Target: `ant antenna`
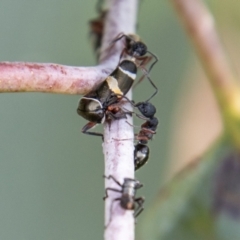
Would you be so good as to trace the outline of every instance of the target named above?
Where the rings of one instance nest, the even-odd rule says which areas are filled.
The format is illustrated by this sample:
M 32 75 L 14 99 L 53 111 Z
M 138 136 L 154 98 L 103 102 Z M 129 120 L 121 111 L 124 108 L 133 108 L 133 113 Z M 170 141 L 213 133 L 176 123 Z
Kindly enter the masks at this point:
M 145 102 L 149 102 L 158 92 L 158 88 L 157 87 L 153 82 L 149 76 L 147 74 L 147 78 L 151 84 L 155 89 L 155 91 L 150 98 L 145 101 Z M 156 63 L 155 61 L 154 65 Z
M 149 51 L 147 51 L 148 53 L 152 55 L 155 59 L 155 60 L 151 65 L 148 70 L 148 73 L 150 73 L 150 72 L 153 67 L 159 60 L 157 56 L 151 52 Z

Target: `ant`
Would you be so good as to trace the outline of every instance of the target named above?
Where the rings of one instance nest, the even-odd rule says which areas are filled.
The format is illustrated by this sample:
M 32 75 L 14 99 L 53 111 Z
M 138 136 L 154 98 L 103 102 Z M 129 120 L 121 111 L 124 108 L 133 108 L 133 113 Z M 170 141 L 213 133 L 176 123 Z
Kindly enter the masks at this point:
M 112 179 L 117 185 L 121 187 L 121 189 L 111 188 L 106 188 L 105 191 L 105 195 L 103 199 L 104 200 L 109 197 L 108 196 L 108 191 L 113 191 L 118 192 L 122 194 L 120 197 L 114 199 L 111 204 L 110 211 L 110 218 L 106 228 L 108 227 L 112 220 L 112 214 L 113 204 L 115 201 L 119 201 L 122 208 L 126 210 L 135 210 L 134 215 L 135 218 L 144 210 L 143 205 L 144 201 L 145 201 L 143 197 L 140 197 L 136 198 L 136 191 L 144 185 L 140 183 L 140 182 L 134 179 L 128 178 L 124 178 L 123 184 L 120 183 L 116 178 L 111 175 L 107 176 L 102 176 L 107 179 Z M 136 206 L 137 203 L 137 208 Z
M 143 72 L 143 76 L 139 79 L 135 86 L 142 81 L 145 76 L 146 76 L 149 81 L 154 88 L 155 88 L 155 92 L 152 95 L 147 101 L 151 99 L 157 94 L 158 90 L 158 89 L 149 76 L 149 74 L 154 65 L 158 62 L 158 59 L 156 55 L 151 52 L 147 50 L 147 48 L 146 44 L 142 42 L 139 36 L 134 34 L 130 34 L 126 35 L 126 34 L 121 33 L 112 41 L 112 45 L 113 44 L 122 39 L 125 38 L 125 46 L 120 56 L 120 60 L 125 55 L 132 57 L 133 59 L 136 63 L 138 67 L 140 67 Z M 155 59 L 153 63 L 150 66 L 148 70 L 147 71 L 145 67 L 152 59 L 153 58 Z M 150 56 L 146 54 L 150 54 L 152 56 Z
M 149 102 L 140 102 L 134 105 L 136 106 L 141 113 L 143 115 L 136 114 L 138 117 L 147 120 L 141 125 L 141 129 L 140 131 L 137 135 L 137 140 L 140 140 L 140 143 L 145 144 L 147 144 L 149 140 L 151 140 L 153 136 L 153 134 L 156 134 L 156 130 L 158 125 L 158 119 L 155 117 L 154 116 L 156 112 L 156 109 L 154 105 Z
M 143 115 L 136 114 L 139 118 L 147 120 L 141 125 L 141 129 L 140 132 L 136 135 L 136 139 L 140 141 L 134 146 L 134 160 L 135 170 L 137 170 L 141 167 L 148 161 L 149 155 L 149 149 L 147 145 L 149 140 L 151 140 L 153 136 L 153 134 L 156 134 L 156 130 L 158 125 L 158 119 L 154 116 L 156 112 L 156 109 L 154 105 L 149 102 L 140 102 L 134 105 L 136 106 L 141 113 Z
M 142 167 L 148 160 L 149 156 L 149 153 L 150 151 L 148 146 L 144 144 L 141 144 L 140 142 L 134 146 L 134 161 L 135 171 Z
M 98 14 L 98 15 L 96 18 L 92 19 L 89 21 L 90 31 L 90 37 L 92 37 L 93 45 L 94 50 L 97 56 L 97 60 L 99 60 L 100 50 L 102 43 L 103 34 L 105 26 L 105 22 L 108 11 L 107 9 L 103 9 L 103 4 L 101 0 L 99 0 L 96 6 L 96 10 Z
M 122 39 L 123 38 L 125 38 L 125 47 L 122 52 L 121 55 L 120 59 L 125 54 L 136 59 L 136 62 L 138 62 L 140 67 L 143 67 L 147 73 L 151 73 L 150 72 L 152 68 L 158 61 L 158 59 L 156 55 L 151 52 L 147 50 L 147 45 L 141 41 L 140 37 L 138 35 L 132 34 L 128 34 L 120 33 L 112 42 L 112 44 Z M 144 67 L 152 60 L 153 57 L 155 59 L 153 63 L 151 65 L 147 71 Z M 146 54 L 148 53 L 152 56 L 147 56 Z

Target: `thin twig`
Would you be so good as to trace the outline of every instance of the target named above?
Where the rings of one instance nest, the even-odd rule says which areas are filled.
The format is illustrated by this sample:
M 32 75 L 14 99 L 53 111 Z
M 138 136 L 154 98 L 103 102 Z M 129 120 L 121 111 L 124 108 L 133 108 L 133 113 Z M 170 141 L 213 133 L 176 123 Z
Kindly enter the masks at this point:
M 124 177 L 134 178 L 133 149 L 133 129 L 126 121 L 132 124 L 132 118 L 124 119 L 116 121 L 112 121 L 111 124 L 106 123 L 104 130 L 104 138 L 103 149 L 105 157 L 105 176 L 113 175 L 122 184 Z M 105 31 L 103 49 L 102 53 L 107 54 L 103 51 L 108 47 L 109 42 L 121 32 L 128 33 L 134 33 L 136 24 L 137 0 L 111 0 L 109 3 L 109 13 L 107 17 Z M 110 208 L 114 198 L 119 197 L 119 193 L 113 193 L 106 199 L 105 212 L 105 225 L 109 224 L 110 215 L 111 213 L 111 222 L 105 231 L 105 240 L 134 240 L 134 223 L 133 212 L 124 210 L 120 207 L 119 202 L 115 201 L 112 212 Z M 113 181 L 105 179 L 105 188 L 110 187 L 114 188 L 118 187 Z M 122 45 L 117 42 L 115 51 L 118 53 L 116 60 L 118 62 Z M 105 59 L 106 57 L 103 54 L 99 59 Z M 123 108 L 129 108 L 126 103 Z M 131 93 L 129 93 L 127 97 L 131 98 Z

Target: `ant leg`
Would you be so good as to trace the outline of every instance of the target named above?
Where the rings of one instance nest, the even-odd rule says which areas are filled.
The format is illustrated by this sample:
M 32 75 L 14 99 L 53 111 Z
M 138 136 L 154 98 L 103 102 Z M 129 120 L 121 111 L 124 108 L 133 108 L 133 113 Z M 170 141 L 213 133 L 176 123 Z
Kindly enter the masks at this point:
M 149 76 L 148 72 L 146 75 L 145 73 L 145 75 L 150 83 L 152 85 L 155 90 L 155 91 L 149 99 L 145 101 L 146 102 L 150 101 L 150 99 L 151 99 L 158 93 L 158 89 L 156 85 L 154 83 Z M 141 68 L 143 72 L 146 70 Z M 139 81 L 136 83 L 140 83 L 140 79 Z
M 121 95 L 122 97 L 123 98 L 127 100 L 127 102 L 131 104 L 131 106 L 135 107 L 135 102 L 134 101 L 129 99 L 129 98 L 124 95 L 125 96 Z
M 138 81 L 134 84 L 133 89 L 135 89 L 135 87 L 138 87 L 136 86 L 142 82 L 146 75 L 144 74 L 143 74 Z
M 105 51 L 110 52 L 112 52 L 113 47 L 115 43 L 124 37 L 128 37 L 123 33 L 120 33 L 110 42 L 109 46 L 105 49 Z M 119 65 L 121 59 L 124 54 L 125 52 L 126 54 L 126 52 L 125 48 L 124 48 L 120 55 L 119 61 L 118 64 Z M 106 60 L 105 56 L 102 60 L 101 58 L 101 61 L 105 61 Z
M 139 58 L 138 59 L 140 63 L 139 66 L 141 69 L 143 73 L 143 76 L 138 80 L 134 86 L 135 87 L 140 83 L 141 83 L 145 76 L 148 80 L 155 90 L 155 91 L 151 97 L 147 100 L 145 101 L 147 102 L 152 98 L 158 93 L 158 89 L 156 85 L 153 82 L 149 76 L 149 74 L 154 64 L 158 61 L 157 57 L 153 54 L 152 54 L 155 58 L 156 59 L 150 67 L 149 70 L 146 70 L 145 66 L 151 61 L 152 57 L 148 56 L 143 57 Z
M 127 114 L 134 114 L 139 118 L 143 120 L 144 120 L 148 121 L 149 119 L 150 118 L 143 115 L 137 113 L 133 111 L 133 112 L 126 109 L 127 108 L 122 108 L 126 111 Z M 136 104 L 135 105 L 134 101 L 131 101 L 131 103 L 134 108 L 138 108 L 138 106 L 144 103 L 147 103 L 145 102 L 140 102 Z M 128 101 L 130 101 L 129 98 Z
M 125 52 L 126 54 L 126 52 L 125 48 L 124 48 L 121 53 L 119 58 L 118 67 L 120 64 L 120 62 L 124 54 Z
M 111 175 L 108 176 L 108 177 L 104 175 L 103 177 L 107 179 L 111 179 L 117 184 L 121 187 L 122 187 L 122 183 L 121 185 L 120 183 L 117 179 L 116 181 L 116 178 Z
M 83 127 L 81 131 L 82 131 L 82 133 L 95 136 L 99 136 L 102 137 L 103 140 L 103 134 L 95 132 L 88 132 L 88 130 L 96 126 L 97 124 L 98 123 L 90 122 L 88 123 Z
M 158 61 L 158 57 L 156 55 L 149 51 L 147 51 L 148 53 L 152 55 L 153 58 L 154 56 L 155 60 L 151 65 L 148 70 L 148 73 L 150 73 L 150 72 L 153 67 Z
M 143 67 L 148 74 L 149 74 L 150 71 L 148 70 L 146 70 L 145 66 L 152 60 L 152 56 L 141 56 L 143 57 L 138 57 L 137 61 L 140 62 L 140 67 Z
M 137 126 L 132 124 L 127 121 L 125 122 L 132 127 L 136 128 L 140 128 L 142 126 Z
M 125 113 L 134 114 L 141 119 L 145 120 L 149 120 L 149 118 L 147 118 L 141 115 L 134 112 L 130 111 L 125 108 L 122 108 L 127 112 Z M 130 100 L 128 97 L 124 96 L 121 97 L 127 100 L 127 103 L 128 101 L 131 105 L 131 106 L 135 108 L 136 107 L 137 107 L 138 102 L 136 105 L 134 101 L 135 100 Z
M 117 113 L 114 113 L 110 111 L 106 112 L 106 114 L 110 119 L 117 120 L 125 118 L 126 119 L 127 117 L 126 116 L 127 114 L 131 115 L 131 112 L 127 112 L 121 111 L 120 113 L 120 109 Z
M 123 191 L 113 188 L 106 188 L 105 191 L 105 196 L 103 198 L 104 201 L 107 197 L 108 199 L 108 193 L 109 189 L 111 191 L 119 192 L 120 193 Z
M 151 71 L 153 67 L 158 61 L 158 57 L 156 55 L 149 51 L 146 51 L 152 56 L 147 56 L 139 57 L 138 60 L 142 60 L 141 64 L 140 62 L 140 66 L 141 66 L 145 67 L 153 58 L 155 59 L 151 65 L 150 66 L 148 70 L 144 69 L 148 72 L 148 75 Z
M 108 51 L 111 51 L 112 48 L 115 43 L 124 37 L 126 38 L 127 36 L 123 33 L 119 33 L 110 43 L 109 48 L 108 46 Z M 125 48 L 124 48 L 120 56 L 118 66 L 120 62 L 120 60 L 122 57 L 125 51 Z
M 123 33 L 119 33 L 113 40 L 111 43 L 112 44 L 113 44 L 118 41 L 124 37 L 127 38 L 128 36 Z
M 113 108 L 108 110 L 110 111 L 107 112 L 107 116 L 108 115 L 113 119 L 117 120 L 118 119 L 126 118 L 126 116 L 127 114 L 131 116 L 133 115 L 131 114 L 134 114 L 139 118 L 143 120 L 149 121 L 148 120 L 150 119 L 144 116 L 134 112 L 135 111 L 130 111 L 127 109 L 122 107 L 118 107 L 122 110 L 119 114 L 119 112 L 116 114 L 112 113 L 111 111 L 115 109 Z M 130 126 L 135 127 L 141 127 L 139 126 L 135 126 L 126 121 Z M 136 107 L 136 105 L 133 105 L 133 107 Z
M 151 84 L 155 89 L 155 91 L 150 98 L 145 101 L 147 102 L 149 101 L 158 93 L 158 89 L 149 76 L 148 74 L 147 77 L 147 78 Z
M 143 204 L 145 200 L 143 197 L 138 197 L 140 198 L 136 198 L 135 201 L 138 205 L 138 206 L 134 214 L 134 217 L 137 218 L 144 209 Z

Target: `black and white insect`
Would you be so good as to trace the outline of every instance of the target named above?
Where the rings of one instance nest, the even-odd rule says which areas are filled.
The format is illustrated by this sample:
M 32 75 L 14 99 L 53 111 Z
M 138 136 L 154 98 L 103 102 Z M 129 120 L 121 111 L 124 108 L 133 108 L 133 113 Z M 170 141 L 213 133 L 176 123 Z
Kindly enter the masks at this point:
M 120 183 L 116 178 L 111 175 L 107 176 L 103 176 L 107 179 L 112 179 L 120 188 L 121 189 L 113 188 L 106 188 L 105 191 L 105 195 L 103 199 L 105 200 L 108 196 L 108 191 L 112 191 L 121 193 L 120 197 L 114 199 L 111 204 L 110 211 L 110 218 L 108 223 L 106 227 L 111 223 L 112 219 L 112 213 L 113 205 L 115 201 L 119 201 L 121 207 L 126 210 L 134 210 L 134 215 L 135 219 L 143 210 L 143 205 L 144 201 L 145 201 L 143 197 L 136 197 L 136 191 L 144 185 L 140 183 L 140 182 L 134 179 L 128 178 L 124 178 L 123 184 Z
M 123 110 L 118 103 L 124 98 L 128 99 L 125 96 L 132 86 L 136 77 L 137 72 L 137 68 L 136 64 L 132 61 L 128 60 L 123 60 L 117 68 L 98 86 L 95 90 L 91 91 L 80 99 L 77 110 L 78 114 L 89 121 L 82 129 L 82 132 L 86 134 L 98 136 L 102 136 L 102 133 L 91 132 L 87 131 L 92 128 L 98 124 L 103 123 L 107 120 L 112 119 L 117 119 L 126 118 L 127 112 Z

